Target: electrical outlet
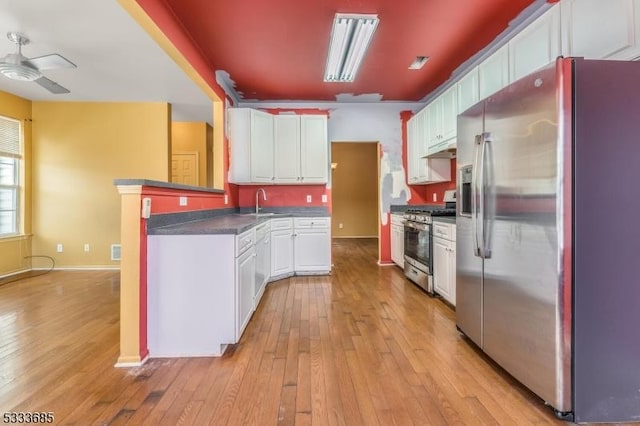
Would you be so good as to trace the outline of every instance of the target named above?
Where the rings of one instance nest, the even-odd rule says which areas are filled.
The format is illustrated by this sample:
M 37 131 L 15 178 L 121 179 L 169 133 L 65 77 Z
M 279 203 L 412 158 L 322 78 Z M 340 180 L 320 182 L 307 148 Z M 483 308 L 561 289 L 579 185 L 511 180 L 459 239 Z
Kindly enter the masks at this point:
M 312 197 L 311 195 L 307 195 L 306 197 L 306 201 L 307 203 L 311 203 L 312 201 Z
M 62 253 L 63 251 L 63 244 L 59 243 L 56 246 L 56 250 L 58 253 Z
M 322 194 L 322 195 L 321 199 L 323 203 L 326 203 L 327 201 L 327 196 L 326 194 Z
M 338 227 L 339 229 L 343 229 L 343 223 L 339 223 Z
M 179 199 L 179 205 L 182 206 L 187 206 L 187 197 L 185 196 L 180 196 Z
M 228 199 L 228 194 L 225 194 L 224 197 L 224 204 L 227 205 L 229 200 Z
M 436 202 L 437 202 L 437 194 L 435 193 L 433 193 L 433 201 Z
M 84 252 L 89 252 L 90 250 L 90 245 L 87 243 L 85 243 L 84 246 Z

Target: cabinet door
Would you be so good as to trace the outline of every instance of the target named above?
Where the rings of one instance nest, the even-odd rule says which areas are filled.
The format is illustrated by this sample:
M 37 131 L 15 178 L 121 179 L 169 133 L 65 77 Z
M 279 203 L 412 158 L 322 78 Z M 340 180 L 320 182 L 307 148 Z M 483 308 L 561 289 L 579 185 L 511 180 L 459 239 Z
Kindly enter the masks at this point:
M 404 265 L 404 233 L 403 226 L 399 225 L 392 225 L 391 230 L 391 253 L 392 261 L 402 268 Z
M 456 137 L 457 129 L 457 116 L 458 112 L 457 105 L 457 88 L 455 85 L 442 94 L 442 130 L 441 134 L 443 142 L 448 141 Z
M 443 101 L 442 97 L 439 97 L 426 107 L 429 133 L 428 138 L 428 151 L 433 151 L 431 150 L 442 141 L 442 133 Z
M 509 53 L 510 76 L 512 82 L 556 60 L 560 53 L 560 7 L 554 6 L 525 28 L 508 43 Z
M 271 232 L 271 276 L 274 277 L 292 273 L 293 271 L 293 233 L 291 229 L 275 230 Z
M 328 180 L 328 145 L 327 122 L 327 116 L 323 115 L 302 115 L 300 124 L 301 132 L 300 141 L 301 183 L 326 183 Z
M 275 116 L 275 169 L 274 174 L 276 183 L 298 183 L 300 179 L 300 116 L 292 115 Z
M 329 271 L 331 268 L 331 247 L 330 234 L 328 229 L 304 229 L 295 231 L 295 239 L 294 270 L 297 272 L 308 272 Z
M 478 68 L 474 68 L 459 81 L 457 86 L 458 108 L 458 113 L 462 113 L 475 104 L 480 100 L 479 93 Z
M 415 154 L 414 161 L 415 161 L 416 181 L 419 182 L 424 182 L 427 176 L 426 161 L 424 157 L 426 155 L 427 145 L 427 137 L 428 127 L 426 111 L 424 109 L 416 115 L 415 134 L 415 146 L 414 150 Z
M 272 182 L 274 178 L 274 126 L 273 115 L 255 110 L 251 110 L 251 176 L 252 182 Z
M 441 238 L 433 238 L 433 275 L 435 292 L 439 294 L 444 298 L 448 300 L 451 298 L 451 294 L 449 274 L 449 260 L 450 242 Z
M 503 88 L 510 83 L 509 76 L 509 54 L 508 45 L 504 45 L 478 66 L 479 91 L 480 99 L 483 99 Z
M 236 305 L 237 309 L 236 330 L 236 342 L 239 341 L 242 334 L 251 317 L 254 307 L 255 281 L 255 264 L 256 258 L 255 249 L 251 248 L 236 259 L 236 282 L 237 296 Z
M 628 60 L 634 59 L 640 56 L 640 0 L 617 0 L 613 1 L 591 0 L 564 0 L 560 2 L 562 22 L 562 35 L 563 55 L 568 56 L 584 57 L 590 59 L 605 59 Z
M 449 296 L 448 301 L 454 306 L 456 306 L 456 244 L 454 240 L 450 244 L 448 254 L 448 266 L 449 288 Z M 455 226 L 452 227 L 455 229 Z
M 254 309 L 257 308 L 264 291 L 267 282 L 271 273 L 271 249 L 270 242 L 271 236 L 269 232 L 264 239 L 256 241 L 256 261 L 254 291 Z

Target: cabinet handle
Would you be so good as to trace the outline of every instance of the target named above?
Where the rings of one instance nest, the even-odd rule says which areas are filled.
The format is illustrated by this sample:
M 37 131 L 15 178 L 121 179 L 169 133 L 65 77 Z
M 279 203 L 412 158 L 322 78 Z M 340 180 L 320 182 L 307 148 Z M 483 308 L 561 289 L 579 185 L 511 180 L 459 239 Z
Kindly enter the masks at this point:
M 303 181 L 304 179 L 304 177 L 301 177 L 300 180 Z
M 271 178 L 272 181 L 275 180 L 275 176 Z

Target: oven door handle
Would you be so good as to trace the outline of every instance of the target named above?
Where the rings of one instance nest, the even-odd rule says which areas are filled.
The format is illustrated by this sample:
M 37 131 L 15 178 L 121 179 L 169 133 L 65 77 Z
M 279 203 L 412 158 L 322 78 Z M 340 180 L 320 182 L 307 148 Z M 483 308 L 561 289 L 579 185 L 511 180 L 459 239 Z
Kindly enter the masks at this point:
M 425 224 L 416 223 L 407 221 L 405 221 L 404 226 L 410 228 L 421 231 L 427 231 L 429 230 L 429 226 Z

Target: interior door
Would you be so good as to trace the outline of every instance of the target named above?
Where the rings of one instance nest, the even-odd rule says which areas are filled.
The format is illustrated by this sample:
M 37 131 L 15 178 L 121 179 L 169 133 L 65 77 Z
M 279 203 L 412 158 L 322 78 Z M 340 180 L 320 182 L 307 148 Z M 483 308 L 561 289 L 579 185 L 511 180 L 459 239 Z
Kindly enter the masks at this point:
M 198 156 L 198 152 L 186 152 L 184 153 L 176 153 L 172 154 L 172 159 L 171 182 L 195 186 L 199 186 Z

